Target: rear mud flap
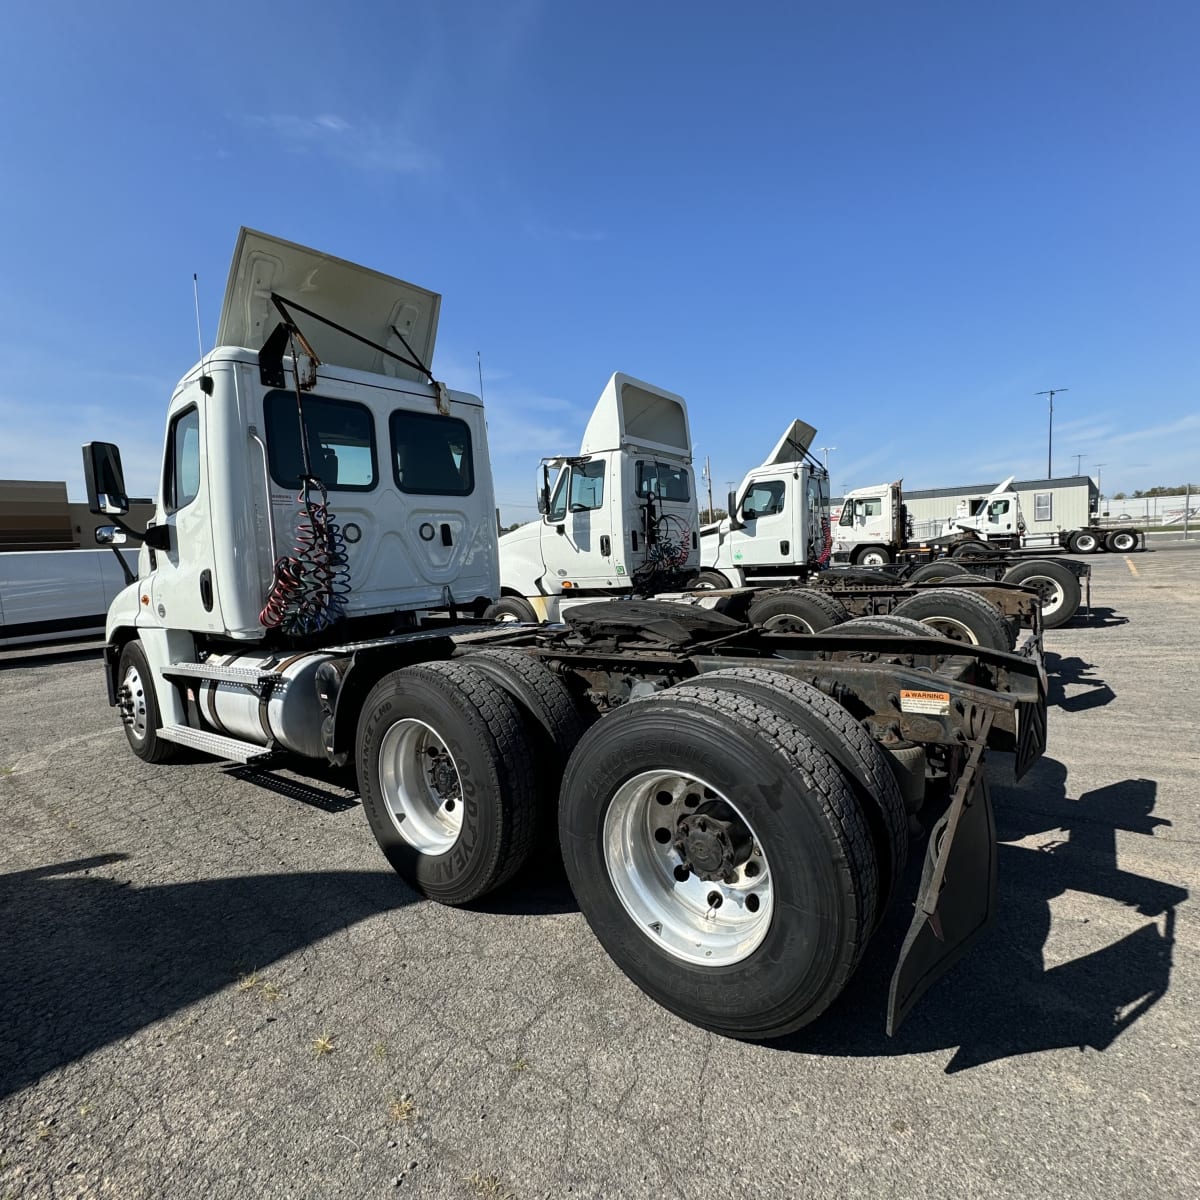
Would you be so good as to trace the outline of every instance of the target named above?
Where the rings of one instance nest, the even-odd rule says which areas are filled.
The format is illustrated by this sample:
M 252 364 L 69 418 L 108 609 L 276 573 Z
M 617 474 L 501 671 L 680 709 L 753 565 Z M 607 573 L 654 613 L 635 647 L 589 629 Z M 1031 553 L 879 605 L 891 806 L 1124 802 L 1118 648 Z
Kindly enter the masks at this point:
M 949 809 L 931 833 L 914 919 L 907 933 L 891 983 L 887 1022 L 887 1034 L 893 1035 L 921 997 L 982 937 L 993 921 L 995 910 L 997 855 L 994 813 L 977 748 L 971 757 L 975 768 L 961 782 Z

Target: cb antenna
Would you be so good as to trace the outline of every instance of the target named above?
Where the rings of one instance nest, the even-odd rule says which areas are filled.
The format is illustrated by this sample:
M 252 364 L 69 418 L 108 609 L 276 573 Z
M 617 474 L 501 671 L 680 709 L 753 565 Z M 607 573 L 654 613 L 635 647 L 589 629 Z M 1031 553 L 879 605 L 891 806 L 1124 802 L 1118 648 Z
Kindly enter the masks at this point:
M 480 389 L 479 396 L 481 403 L 484 399 L 483 392 L 483 382 L 480 352 L 477 349 L 477 362 L 479 381 L 479 387 Z
M 199 352 L 202 360 L 204 356 L 201 328 L 200 313 L 198 295 L 198 275 L 194 271 L 193 280 L 194 304 Z

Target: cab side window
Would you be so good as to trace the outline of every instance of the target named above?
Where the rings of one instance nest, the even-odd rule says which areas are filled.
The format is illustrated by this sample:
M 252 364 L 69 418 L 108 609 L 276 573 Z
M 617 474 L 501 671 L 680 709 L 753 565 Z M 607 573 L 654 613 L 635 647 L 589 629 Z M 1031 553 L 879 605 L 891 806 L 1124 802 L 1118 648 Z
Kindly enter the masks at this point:
M 200 422 L 198 409 L 192 406 L 174 418 L 169 427 L 163 495 L 167 512 L 176 512 L 192 502 L 198 494 L 200 487 Z
M 990 517 L 993 520 L 1008 513 L 1010 502 L 1006 499 L 993 502 L 990 507 Z
M 785 484 L 782 480 L 756 481 L 748 491 L 742 505 L 742 514 L 745 519 L 750 519 L 783 513 L 784 507 Z
M 599 509 L 603 506 L 606 462 L 603 458 L 574 466 L 571 470 L 570 501 L 570 512 L 578 512 Z

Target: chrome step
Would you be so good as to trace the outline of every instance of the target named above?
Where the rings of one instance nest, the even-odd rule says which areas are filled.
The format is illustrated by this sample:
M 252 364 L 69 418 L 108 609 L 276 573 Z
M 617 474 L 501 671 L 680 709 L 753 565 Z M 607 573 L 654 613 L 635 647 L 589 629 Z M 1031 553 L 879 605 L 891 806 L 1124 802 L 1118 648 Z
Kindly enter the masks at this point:
M 157 732 L 158 738 L 195 749 L 224 760 L 250 763 L 270 756 L 271 751 L 261 745 L 187 726 L 174 724 L 162 726 Z
M 212 681 L 239 684 L 250 688 L 272 685 L 279 687 L 287 682 L 284 677 L 275 672 L 261 670 L 254 667 L 236 667 L 182 662 L 170 664 L 162 673 L 167 677 L 186 677 Z

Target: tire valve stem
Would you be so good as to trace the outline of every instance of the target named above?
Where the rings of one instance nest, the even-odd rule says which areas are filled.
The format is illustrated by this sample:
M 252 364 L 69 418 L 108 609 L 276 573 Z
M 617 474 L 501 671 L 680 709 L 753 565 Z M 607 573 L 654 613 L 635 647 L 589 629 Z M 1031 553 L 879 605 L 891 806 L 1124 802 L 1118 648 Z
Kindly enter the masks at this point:
M 709 906 L 709 917 L 717 909 L 721 907 L 722 903 L 722 896 L 718 891 L 714 890 L 707 895 L 707 902 Z

